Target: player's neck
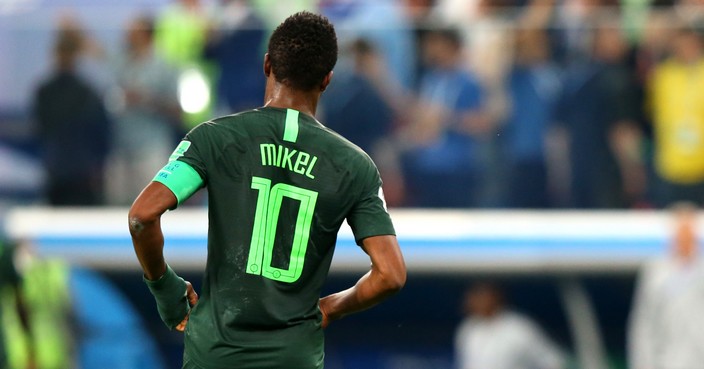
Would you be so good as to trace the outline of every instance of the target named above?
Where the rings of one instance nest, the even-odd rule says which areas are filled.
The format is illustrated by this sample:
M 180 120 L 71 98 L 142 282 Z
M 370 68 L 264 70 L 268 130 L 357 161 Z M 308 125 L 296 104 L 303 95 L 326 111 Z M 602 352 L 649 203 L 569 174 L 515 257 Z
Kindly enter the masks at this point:
M 320 95 L 320 92 L 316 91 L 302 91 L 293 89 L 281 83 L 276 83 L 268 84 L 265 95 L 265 102 L 264 106 L 291 109 L 296 110 L 311 116 L 315 116 Z

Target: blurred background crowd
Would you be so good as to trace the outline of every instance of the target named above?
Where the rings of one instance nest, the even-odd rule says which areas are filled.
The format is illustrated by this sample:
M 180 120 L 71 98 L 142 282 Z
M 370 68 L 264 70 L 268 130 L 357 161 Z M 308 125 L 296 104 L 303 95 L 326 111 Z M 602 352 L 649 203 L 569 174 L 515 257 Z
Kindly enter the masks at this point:
M 634 269 L 573 283 L 573 275 L 489 278 L 427 275 L 416 277 L 395 301 L 329 333 L 330 368 L 614 368 L 642 369 L 693 369 L 704 367 L 704 347 L 697 326 L 704 304 L 704 265 L 698 259 L 695 212 L 704 202 L 704 1 L 696 0 L 105 0 L 0 0 L 0 219 L 10 205 L 91 206 L 128 206 L 166 161 L 181 137 L 201 121 L 263 105 L 264 80 L 262 64 L 269 33 L 288 15 L 303 8 L 327 15 L 337 27 L 341 51 L 331 87 L 323 94 L 318 119 L 367 151 L 379 166 L 390 207 L 489 209 L 663 209 L 679 203 L 669 256 L 644 267 L 637 283 Z M 131 272 L 96 273 L 58 260 L 41 260 L 23 243 L 0 245 L 0 313 L 12 369 L 76 367 L 151 368 L 180 366 L 180 336 L 163 332 L 147 292 Z M 329 282 L 332 289 L 352 283 L 349 275 L 333 275 Z M 378 341 L 384 350 L 402 353 L 382 363 L 374 343 Z M 203 197 L 191 200 L 192 206 L 204 206 Z M 417 301 L 442 301 L 439 307 Z M 370 338 L 366 327 L 380 333 Z M 512 302 L 527 315 L 513 311 Z
M 0 94 L 0 194 L 6 201 L 74 205 L 128 205 L 163 163 L 180 137 L 195 125 L 210 118 L 263 105 L 262 59 L 268 34 L 281 19 L 297 9 L 310 9 L 327 15 L 338 27 L 341 52 L 332 87 L 324 95 L 318 119 L 372 154 L 385 182 L 387 200 L 391 206 L 474 208 L 661 208 L 677 201 L 704 202 L 704 66 L 702 59 L 703 8 L 694 0 L 628 0 L 379 0 L 219 1 L 191 0 L 150 2 L 149 6 L 137 0 L 89 5 L 65 0 L 40 8 L 36 0 L 4 0 L 0 30 L 0 79 L 6 87 Z

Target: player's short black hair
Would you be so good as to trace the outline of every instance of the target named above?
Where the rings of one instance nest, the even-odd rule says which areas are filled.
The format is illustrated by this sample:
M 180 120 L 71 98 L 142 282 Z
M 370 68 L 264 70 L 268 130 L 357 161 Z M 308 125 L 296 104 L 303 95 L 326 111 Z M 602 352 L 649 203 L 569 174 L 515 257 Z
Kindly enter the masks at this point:
M 311 90 L 318 86 L 336 64 L 338 52 L 337 37 L 333 26 L 326 17 L 304 11 L 292 15 L 276 28 L 269 40 L 268 51 L 271 67 L 278 81 L 298 90 Z

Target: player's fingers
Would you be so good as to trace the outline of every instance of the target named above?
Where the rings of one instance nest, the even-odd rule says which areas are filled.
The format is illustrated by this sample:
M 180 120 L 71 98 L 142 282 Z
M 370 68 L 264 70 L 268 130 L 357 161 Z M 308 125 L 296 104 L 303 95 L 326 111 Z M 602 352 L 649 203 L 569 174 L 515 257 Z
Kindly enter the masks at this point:
M 188 297 L 188 300 L 191 307 L 195 305 L 198 301 L 199 297 L 197 293 L 193 290 L 190 290 L 187 297 Z
M 189 303 L 191 307 L 195 306 L 198 301 L 199 297 L 198 297 L 197 293 L 194 292 L 191 296 L 188 297 Z
M 319 307 L 322 316 L 321 327 L 324 329 L 329 325 L 330 321 L 324 307 L 321 304 Z
M 178 324 L 175 328 L 177 331 L 182 332 L 185 330 L 187 323 L 189 319 L 189 315 L 187 315 L 182 322 Z
M 192 307 L 197 303 L 198 299 L 198 295 L 195 291 L 190 282 L 186 281 L 187 291 L 186 289 L 187 294 L 187 298 L 189 302 L 189 305 Z

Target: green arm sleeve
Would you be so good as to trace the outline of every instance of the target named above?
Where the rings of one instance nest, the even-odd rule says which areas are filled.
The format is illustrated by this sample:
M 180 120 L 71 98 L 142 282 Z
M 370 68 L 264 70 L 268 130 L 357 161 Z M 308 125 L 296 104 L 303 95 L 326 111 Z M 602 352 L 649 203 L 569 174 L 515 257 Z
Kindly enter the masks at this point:
M 190 309 L 187 297 L 187 289 L 185 281 L 180 277 L 167 265 L 166 273 L 156 281 L 150 281 L 143 277 L 144 281 L 156 299 L 158 312 L 162 320 L 170 329 L 174 329 L 187 315 Z
M 163 184 L 173 192 L 177 199 L 179 204 L 188 199 L 193 194 L 203 186 L 203 180 L 193 167 L 186 163 L 178 160 L 174 160 L 165 165 L 157 174 L 152 181 L 158 182 Z

